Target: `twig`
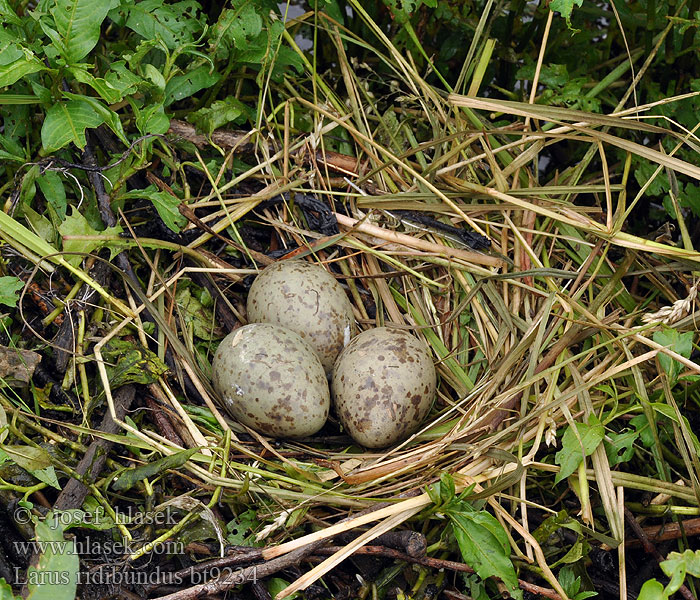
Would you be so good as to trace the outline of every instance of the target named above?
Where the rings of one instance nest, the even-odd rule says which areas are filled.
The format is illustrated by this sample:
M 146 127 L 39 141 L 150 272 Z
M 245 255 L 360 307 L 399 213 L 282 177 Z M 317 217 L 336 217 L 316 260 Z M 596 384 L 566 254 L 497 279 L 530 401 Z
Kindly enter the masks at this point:
M 683 535 L 690 537 L 700 535 L 700 517 L 683 521 L 679 523 L 674 522 L 665 524 L 645 527 L 642 530 L 651 542 L 658 542 L 678 539 Z M 642 545 L 642 541 L 638 539 L 636 540 L 626 540 L 625 545 L 629 547 Z
M 257 581 L 298 563 L 318 548 L 322 542 L 302 547 L 283 556 L 260 564 L 253 565 L 206 583 L 195 586 L 164 596 L 159 597 L 154 600 L 192 600 L 226 591 L 243 583 Z

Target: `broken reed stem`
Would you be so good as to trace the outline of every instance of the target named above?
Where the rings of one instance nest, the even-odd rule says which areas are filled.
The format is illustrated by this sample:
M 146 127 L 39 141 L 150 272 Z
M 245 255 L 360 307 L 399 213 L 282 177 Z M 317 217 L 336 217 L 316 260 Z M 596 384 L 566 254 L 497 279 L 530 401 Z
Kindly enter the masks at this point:
M 501 259 L 480 253 L 433 243 L 423 239 L 392 231 L 337 213 L 333 213 L 340 225 L 347 228 L 376 237 L 388 242 L 427 252 L 433 253 L 443 256 L 458 258 L 470 263 L 492 267 L 502 267 L 506 263 Z

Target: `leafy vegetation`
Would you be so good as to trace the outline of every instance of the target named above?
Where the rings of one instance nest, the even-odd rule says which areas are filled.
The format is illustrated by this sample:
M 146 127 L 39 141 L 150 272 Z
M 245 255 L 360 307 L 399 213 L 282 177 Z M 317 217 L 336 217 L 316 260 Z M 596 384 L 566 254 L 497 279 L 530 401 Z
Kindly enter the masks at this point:
M 699 1 L 603 3 L 563 0 L 546 3 L 432 0 L 317 0 L 304 7 L 260 0 L 232 0 L 224 5 L 190 0 L 0 0 L 0 498 L 7 538 L 0 541 L 0 599 L 19 595 L 25 575 L 63 573 L 68 579 L 40 588 L 27 581 L 27 597 L 96 598 L 116 593 L 176 600 L 237 590 L 245 597 L 491 598 L 537 594 L 550 598 L 693 596 L 698 570 L 700 354 L 696 311 L 700 268 Z M 346 286 L 360 329 L 381 325 L 408 328 L 429 344 L 440 377 L 435 405 L 420 432 L 395 448 L 373 453 L 354 445 L 333 419 L 312 439 L 274 441 L 240 426 L 223 411 L 210 383 L 211 358 L 224 334 L 246 321 L 245 302 L 252 275 L 275 260 L 294 257 L 321 263 Z M 88 553 L 25 550 L 32 537 L 41 542 L 85 543 Z M 113 578 L 89 579 L 95 565 Z

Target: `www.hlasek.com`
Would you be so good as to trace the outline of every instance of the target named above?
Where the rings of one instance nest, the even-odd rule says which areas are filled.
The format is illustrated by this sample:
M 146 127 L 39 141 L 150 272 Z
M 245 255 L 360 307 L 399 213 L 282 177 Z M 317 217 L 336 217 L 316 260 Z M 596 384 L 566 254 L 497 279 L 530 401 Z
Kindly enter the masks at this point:
M 13 543 L 16 550 L 27 555 L 33 553 L 37 554 L 49 552 L 55 555 L 106 556 L 120 556 L 126 554 L 132 554 L 140 549 L 140 548 L 127 543 L 87 538 L 82 540 L 27 541 Z M 183 554 L 185 550 L 184 542 L 174 541 L 157 542 L 149 553 L 154 554 Z
M 55 570 L 47 570 L 39 571 L 30 569 L 25 580 L 23 570 L 15 566 L 15 585 L 68 585 L 72 583 L 79 585 L 119 585 L 123 586 L 142 585 L 197 585 L 216 579 L 221 578 L 234 585 L 246 583 L 255 583 L 257 579 L 257 567 L 251 567 L 247 569 L 234 569 L 230 567 L 215 567 L 205 570 L 188 569 L 176 572 L 162 571 L 158 568 L 148 571 L 123 570 L 115 566 L 106 565 L 93 570 L 76 572 Z

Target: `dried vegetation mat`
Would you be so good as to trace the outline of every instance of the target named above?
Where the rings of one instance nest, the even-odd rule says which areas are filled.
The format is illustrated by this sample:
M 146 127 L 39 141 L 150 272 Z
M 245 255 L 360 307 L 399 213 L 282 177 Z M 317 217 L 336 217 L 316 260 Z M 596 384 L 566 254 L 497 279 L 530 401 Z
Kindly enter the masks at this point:
M 0 212 L 0 228 L 8 263 L 36 264 L 20 299 L 20 312 L 47 360 L 64 361 L 65 381 L 34 388 L 34 403 L 14 387 L 0 392 L 7 448 L 22 448 L 32 473 L 54 466 L 61 478 L 60 494 L 46 481 L 1 486 L 31 501 L 33 510 L 69 508 L 102 512 L 132 549 L 118 569 L 152 573 L 157 565 L 160 579 L 137 588 L 142 595 L 179 600 L 254 586 L 258 594 L 361 597 L 402 586 L 405 596 L 463 598 L 482 585 L 519 597 L 523 589 L 552 598 L 577 597 L 572 565 L 605 557 L 593 583 L 623 595 L 637 535 L 648 545 L 663 523 L 692 531 L 700 500 L 699 442 L 692 428 L 698 412 L 697 294 L 700 259 L 677 205 L 678 243 L 659 233 L 646 238 L 629 233 L 646 189 L 629 194 L 632 158 L 639 155 L 657 166 L 646 185 L 658 178 L 700 178 L 700 167 L 637 142 L 638 134 L 673 137 L 679 147 L 698 149 L 696 132 L 648 125 L 655 104 L 605 115 L 477 97 L 484 65 L 476 64 L 469 96 L 437 92 L 389 42 L 377 56 L 394 73 L 396 96 L 391 104 L 366 92 L 372 69 L 343 61 L 343 44 L 361 42 L 330 22 L 322 24 L 336 44 L 343 82 L 330 82 L 319 73 L 272 109 L 256 130 L 199 135 L 190 124 L 175 120 L 144 175 L 170 203 L 175 234 L 169 239 L 146 227 L 156 218 L 153 206 L 136 203 L 112 212 L 100 177 L 91 178 L 106 224 L 122 226 L 122 232 L 64 236 L 64 245 L 78 254 L 60 253 L 17 221 Z M 415 435 L 386 451 L 367 451 L 353 444 L 333 418 L 316 437 L 297 441 L 273 440 L 240 426 L 223 411 L 210 383 L 211 357 L 222 335 L 246 322 L 245 298 L 253 274 L 271 262 L 293 257 L 321 264 L 346 287 L 360 329 L 385 325 L 409 330 L 429 344 L 438 374 L 438 393 L 430 416 Z M 580 163 L 544 177 L 537 160 L 544 148 L 586 148 Z M 55 309 L 38 319 L 31 286 L 48 283 L 64 291 L 54 299 Z M 166 524 L 123 523 L 116 517 L 126 509 L 177 516 Z M 184 541 L 186 550 L 176 556 L 156 552 L 166 541 Z

